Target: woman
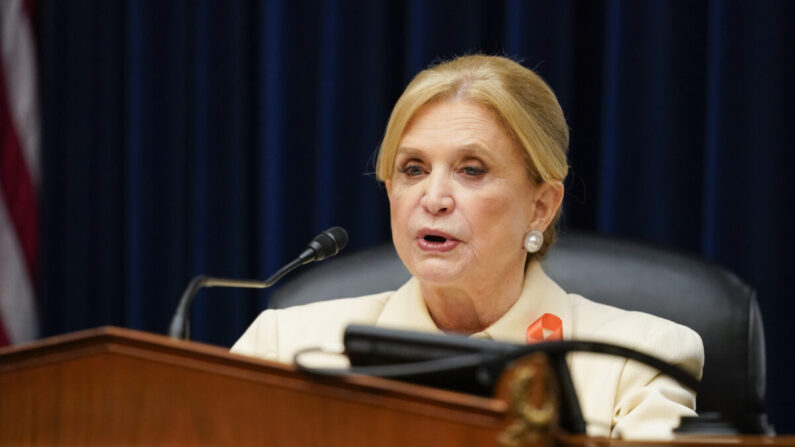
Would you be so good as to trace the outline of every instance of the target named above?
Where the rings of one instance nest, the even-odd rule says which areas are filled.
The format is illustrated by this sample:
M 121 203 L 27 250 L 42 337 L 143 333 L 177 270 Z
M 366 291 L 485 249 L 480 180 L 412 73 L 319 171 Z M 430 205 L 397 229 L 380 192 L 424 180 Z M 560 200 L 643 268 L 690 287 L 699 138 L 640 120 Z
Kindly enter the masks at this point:
M 545 274 L 538 263 L 554 240 L 567 171 L 568 129 L 561 109 L 552 91 L 535 73 L 508 59 L 474 54 L 429 68 L 416 76 L 399 99 L 390 118 L 377 160 L 377 176 L 386 186 L 390 206 L 393 240 L 399 256 L 414 277 L 397 291 L 263 312 L 235 345 L 232 351 L 288 362 L 298 349 L 341 340 L 345 326 L 354 323 L 427 331 L 453 332 L 520 343 L 560 338 L 605 341 L 644 351 L 680 366 L 700 377 L 704 351 L 699 336 L 687 328 L 647 314 L 624 311 L 566 293 Z M 655 438 L 670 436 L 681 415 L 694 415 L 695 396 L 674 381 L 636 363 L 592 354 L 573 354 L 569 361 L 589 435 Z

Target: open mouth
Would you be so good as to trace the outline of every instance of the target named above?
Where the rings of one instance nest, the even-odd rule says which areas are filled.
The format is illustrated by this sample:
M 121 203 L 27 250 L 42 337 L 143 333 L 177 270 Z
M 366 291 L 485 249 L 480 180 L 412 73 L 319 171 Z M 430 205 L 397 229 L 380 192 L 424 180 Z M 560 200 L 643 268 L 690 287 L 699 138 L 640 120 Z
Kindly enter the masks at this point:
M 431 232 L 427 230 L 421 230 L 420 234 L 421 238 L 417 240 L 420 248 L 424 251 L 431 253 L 440 253 L 449 251 L 455 248 L 459 243 L 459 241 L 441 232 Z
M 446 238 L 442 236 L 434 235 L 426 235 L 423 239 L 426 241 L 433 243 L 443 243 L 447 241 L 447 238 Z

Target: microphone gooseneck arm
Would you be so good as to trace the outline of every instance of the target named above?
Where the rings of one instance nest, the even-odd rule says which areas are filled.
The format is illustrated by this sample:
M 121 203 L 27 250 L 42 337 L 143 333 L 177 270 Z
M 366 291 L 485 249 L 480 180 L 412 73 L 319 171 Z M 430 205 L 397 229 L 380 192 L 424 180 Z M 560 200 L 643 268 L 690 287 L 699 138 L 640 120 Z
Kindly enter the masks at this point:
M 196 295 L 204 287 L 254 288 L 261 289 L 270 287 L 288 273 L 298 267 L 312 262 L 321 260 L 335 255 L 347 245 L 348 236 L 346 231 L 340 227 L 332 227 L 315 237 L 298 257 L 284 266 L 266 280 L 229 279 L 200 275 L 193 278 L 188 285 L 182 295 L 169 327 L 168 336 L 172 338 L 186 340 L 190 338 L 190 329 L 189 314 L 192 303 Z
M 196 295 L 202 288 L 209 287 L 244 288 L 264 289 L 270 287 L 282 277 L 294 269 L 301 265 L 300 259 L 296 259 L 286 265 L 265 281 L 240 279 L 232 279 L 213 277 L 204 275 L 200 275 L 193 278 L 188 285 L 182 295 L 176 311 L 171 321 L 168 334 L 170 338 L 182 339 L 186 340 L 190 338 L 190 324 L 188 316 L 193 301 Z

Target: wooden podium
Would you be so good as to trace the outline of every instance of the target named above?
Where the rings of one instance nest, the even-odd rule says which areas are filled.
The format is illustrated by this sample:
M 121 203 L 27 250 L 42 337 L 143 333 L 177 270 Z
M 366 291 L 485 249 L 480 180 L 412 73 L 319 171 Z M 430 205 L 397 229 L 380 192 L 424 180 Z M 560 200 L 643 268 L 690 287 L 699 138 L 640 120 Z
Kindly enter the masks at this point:
M 0 445 L 185 445 L 354 446 L 496 446 L 505 441 L 505 430 L 517 423 L 507 399 L 489 399 L 369 377 L 320 378 L 300 373 L 290 366 L 231 354 L 226 349 L 120 328 L 104 327 L 46 339 L 32 344 L 0 349 Z M 794 445 L 794 438 L 692 437 L 674 440 L 676 445 L 711 445 L 726 443 L 749 445 Z M 532 443 L 542 445 L 655 445 L 562 435 L 552 429 Z M 529 390 L 535 400 L 543 390 Z

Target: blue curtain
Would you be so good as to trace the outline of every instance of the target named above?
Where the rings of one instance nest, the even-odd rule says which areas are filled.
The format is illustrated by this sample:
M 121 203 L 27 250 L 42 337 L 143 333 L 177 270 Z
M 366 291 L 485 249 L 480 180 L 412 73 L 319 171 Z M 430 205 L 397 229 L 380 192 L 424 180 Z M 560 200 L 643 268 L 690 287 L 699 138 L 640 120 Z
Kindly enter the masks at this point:
M 795 432 L 791 317 L 795 308 L 786 289 L 795 239 L 792 233 L 795 190 L 790 172 L 793 165 L 795 1 L 461 1 L 236 1 L 41 0 L 37 12 L 44 136 L 41 310 L 45 335 L 109 324 L 163 333 L 186 282 L 196 274 L 262 279 L 295 256 L 317 232 L 332 225 L 342 225 L 351 233 L 350 251 L 389 240 L 389 222 L 386 195 L 373 176 L 373 159 L 391 107 L 411 76 L 436 60 L 477 51 L 513 56 L 539 72 L 557 92 L 573 132 L 563 226 L 642 239 L 696 253 L 726 266 L 758 289 L 768 341 L 770 415 L 780 432 Z M 194 339 L 229 346 L 266 304 L 268 293 L 211 289 L 200 293 L 193 312 Z

